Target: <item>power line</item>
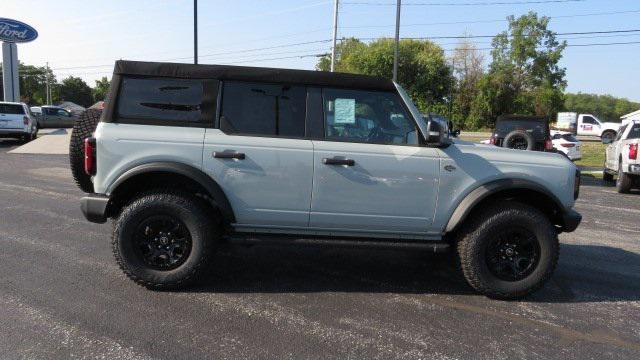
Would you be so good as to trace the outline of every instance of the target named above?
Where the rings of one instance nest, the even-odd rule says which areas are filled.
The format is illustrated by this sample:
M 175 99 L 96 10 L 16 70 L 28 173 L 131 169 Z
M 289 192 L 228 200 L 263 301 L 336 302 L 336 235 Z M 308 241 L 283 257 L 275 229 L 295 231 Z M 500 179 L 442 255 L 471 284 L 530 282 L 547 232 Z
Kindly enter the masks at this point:
M 403 24 L 403 27 L 416 26 L 426 26 L 449 25 L 454 25 L 477 24 L 485 23 L 506 22 L 508 19 L 502 18 L 503 19 L 486 20 L 464 21 L 442 22 Z M 640 10 L 629 10 L 627 11 L 603 12 L 595 13 L 577 14 L 569 15 L 547 16 L 550 19 L 570 18 L 581 17 L 616 15 L 623 14 L 640 13 Z M 342 29 L 375 28 L 381 28 L 394 27 L 396 24 L 388 24 L 386 25 L 373 25 L 351 26 L 341 26 Z
M 462 39 L 485 38 L 493 38 L 500 34 L 494 35 L 471 35 L 449 36 L 443 36 L 421 37 L 405 37 L 401 39 L 418 40 L 423 40 L 446 39 Z M 629 30 L 620 30 L 602 31 L 580 32 L 552 33 L 557 36 L 570 35 L 577 35 L 600 34 L 629 33 L 636 32 L 640 32 L 640 29 L 633 29 Z M 357 38 L 360 40 L 375 40 L 379 38 Z M 525 36 L 536 36 L 531 34 L 529 35 L 522 35 Z M 345 38 L 342 38 L 343 41 Z
M 579 2 L 583 2 L 587 0 L 534 0 L 530 1 L 490 1 L 478 2 L 456 3 L 449 2 L 435 3 L 404 3 L 403 6 L 481 6 L 504 5 L 514 5 L 537 4 L 562 3 Z M 344 2 L 345 5 L 360 5 L 383 6 L 396 6 L 396 3 L 377 2 L 355 1 L 350 2 Z

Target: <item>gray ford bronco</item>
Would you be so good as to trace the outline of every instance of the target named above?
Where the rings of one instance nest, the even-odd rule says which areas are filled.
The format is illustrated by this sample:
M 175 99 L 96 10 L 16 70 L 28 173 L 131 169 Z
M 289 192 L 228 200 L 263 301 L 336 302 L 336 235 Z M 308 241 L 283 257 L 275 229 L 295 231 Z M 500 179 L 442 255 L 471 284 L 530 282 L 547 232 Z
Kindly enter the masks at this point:
M 393 81 L 360 75 L 263 68 L 118 61 L 115 66 L 109 98 L 103 112 L 85 114 L 73 131 L 72 167 L 79 183 L 89 194 L 81 199 L 81 208 L 88 221 L 102 223 L 113 218 L 113 251 L 118 264 L 130 279 L 151 289 L 179 288 L 203 275 L 220 243 L 264 243 L 375 246 L 454 251 L 467 282 L 480 293 L 497 298 L 518 298 L 537 290 L 553 273 L 559 254 L 558 233 L 574 231 L 582 219 L 572 208 L 579 191 L 580 175 L 574 164 L 559 154 L 513 150 L 449 139 L 447 124 L 422 116 L 404 90 Z M 76 161 L 81 141 L 85 142 L 82 163 Z

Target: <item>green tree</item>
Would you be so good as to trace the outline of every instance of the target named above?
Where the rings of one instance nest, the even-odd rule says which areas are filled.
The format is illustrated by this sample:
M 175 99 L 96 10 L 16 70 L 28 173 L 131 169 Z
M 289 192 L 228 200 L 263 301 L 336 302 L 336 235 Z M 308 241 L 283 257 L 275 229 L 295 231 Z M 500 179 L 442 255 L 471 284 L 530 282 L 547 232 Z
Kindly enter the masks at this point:
M 93 89 L 93 96 L 94 102 L 100 101 L 104 101 L 105 100 L 108 93 L 109 92 L 110 82 L 107 78 L 108 77 L 103 77 L 99 80 L 95 80 L 95 86 Z
M 51 70 L 41 66 L 26 65 L 22 63 L 19 63 L 19 82 L 21 98 L 21 101 L 33 106 L 45 104 L 46 100 L 46 81 L 48 76 L 52 89 L 52 95 L 54 102 L 56 99 L 57 93 L 55 85 L 56 81 L 55 76 Z M 0 98 L 4 99 L 4 95 L 2 92 L 2 78 L 0 78 Z
M 513 15 L 508 17 L 508 30 L 497 35 L 492 42 L 492 61 L 487 75 L 479 83 L 479 92 L 471 112 L 474 124 L 491 126 L 498 115 L 512 113 L 546 116 L 552 117 L 563 108 L 564 102 L 563 92 L 566 86 L 565 69 L 558 65 L 567 43 L 558 41 L 554 32 L 548 29 L 549 17 L 539 17 L 533 11 L 516 19 Z
M 451 117 L 458 127 L 467 128 L 476 126 L 472 125 L 468 121 L 474 101 L 478 95 L 478 85 L 484 74 L 484 56 L 477 48 L 475 44 L 468 40 L 463 40 L 456 48 L 451 58 L 453 68 L 456 81 L 454 92 Z
M 92 90 L 81 78 L 77 77 L 70 76 L 62 81 L 60 85 L 60 97 L 62 101 L 70 101 L 80 105 L 86 107 L 90 106 L 93 102 L 93 97 Z
M 446 110 L 446 99 L 449 95 L 452 84 L 452 72 L 446 61 L 443 49 L 439 46 L 429 41 L 407 40 L 400 40 L 399 48 L 398 82 L 405 88 L 422 111 Z M 394 44 L 392 39 L 383 38 L 367 43 L 351 38 L 343 41 L 336 47 L 336 71 L 384 77 L 391 80 L 393 72 Z M 330 60 L 328 56 L 321 57 L 315 67 L 319 70 L 328 71 L 330 67 Z

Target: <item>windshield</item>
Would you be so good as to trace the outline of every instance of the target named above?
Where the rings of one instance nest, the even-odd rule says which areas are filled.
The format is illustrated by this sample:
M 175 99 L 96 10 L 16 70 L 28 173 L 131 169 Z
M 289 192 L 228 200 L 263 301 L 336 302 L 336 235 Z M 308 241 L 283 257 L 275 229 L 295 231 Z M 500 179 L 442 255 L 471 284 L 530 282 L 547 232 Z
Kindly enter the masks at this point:
M 423 135 L 427 134 L 427 125 L 422 115 L 418 109 L 417 109 L 409 95 L 406 92 L 400 85 L 394 82 L 395 85 L 402 99 L 408 108 L 416 122 L 420 130 Z

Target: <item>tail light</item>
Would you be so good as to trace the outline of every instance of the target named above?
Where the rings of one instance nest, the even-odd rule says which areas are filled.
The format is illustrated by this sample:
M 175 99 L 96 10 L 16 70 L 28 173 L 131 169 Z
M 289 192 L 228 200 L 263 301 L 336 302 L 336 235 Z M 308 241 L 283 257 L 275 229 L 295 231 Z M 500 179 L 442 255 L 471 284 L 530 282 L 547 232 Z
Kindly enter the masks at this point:
M 489 138 L 489 143 L 493 145 L 497 145 L 496 144 L 497 141 L 495 136 L 491 136 L 490 140 Z
M 566 148 L 570 148 L 575 147 L 575 144 L 571 143 L 563 143 L 559 145 Z
M 95 175 L 96 171 L 96 145 L 95 138 L 86 138 L 84 141 L 84 169 L 86 174 L 91 175 Z
M 552 140 L 550 139 L 546 139 L 545 142 L 545 150 L 552 150 L 553 148 Z
M 637 159 L 638 151 L 638 144 L 630 144 L 629 147 L 629 155 L 628 155 L 630 160 L 635 160 Z
M 24 125 L 28 125 L 30 121 L 29 117 L 25 116 L 23 118 L 23 123 Z

